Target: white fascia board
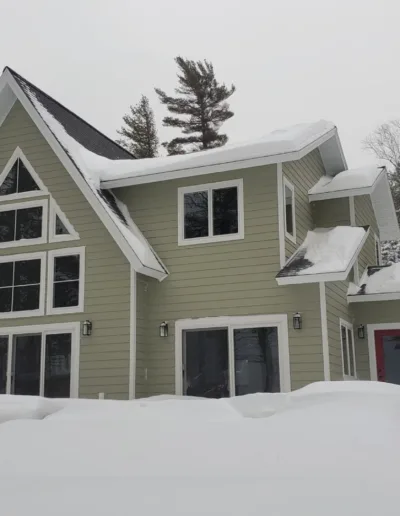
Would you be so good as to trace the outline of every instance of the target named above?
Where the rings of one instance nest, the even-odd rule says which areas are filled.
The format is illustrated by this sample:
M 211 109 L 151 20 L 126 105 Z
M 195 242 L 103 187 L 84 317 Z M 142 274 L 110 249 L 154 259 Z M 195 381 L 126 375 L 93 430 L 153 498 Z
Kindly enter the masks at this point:
M 383 169 L 382 172 L 378 175 L 373 184 L 369 187 L 365 187 L 359 188 L 338 190 L 330 192 L 326 192 L 314 194 L 308 194 L 309 202 L 326 200 L 338 198 L 359 196 L 366 195 L 371 195 L 375 189 L 378 183 L 385 173 L 386 173 Z
M 27 96 L 22 90 L 9 71 L 6 69 L 3 73 L 0 85 L 0 91 L 8 84 L 16 96 L 54 152 L 62 164 L 66 169 L 113 238 L 132 266 L 136 271 L 159 280 L 163 279 L 168 275 L 159 271 L 146 267 L 139 259 L 129 244 L 87 183 L 54 135 L 40 116 Z
M 370 294 L 347 295 L 347 302 L 349 303 L 372 302 L 400 300 L 400 292 L 394 292 L 390 293 Z
M 192 177 L 200 175 L 230 171 L 247 168 L 251 168 L 266 165 L 299 160 L 326 141 L 335 136 L 337 131 L 335 127 L 318 139 L 298 151 L 236 161 L 222 163 L 197 167 L 192 167 L 164 172 L 158 172 L 131 177 L 109 180 L 101 182 L 101 187 L 107 189 L 117 188 L 163 181 L 174 179 Z

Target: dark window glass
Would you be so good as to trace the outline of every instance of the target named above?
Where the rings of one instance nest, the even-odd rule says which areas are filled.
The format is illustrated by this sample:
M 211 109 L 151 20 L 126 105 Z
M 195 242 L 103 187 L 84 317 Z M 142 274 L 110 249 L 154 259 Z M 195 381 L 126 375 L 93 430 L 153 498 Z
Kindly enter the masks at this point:
M 345 375 L 349 375 L 349 367 L 348 350 L 347 333 L 346 328 L 345 326 L 341 326 L 341 341 L 342 345 L 343 361 L 343 370 Z
M 64 256 L 56 257 L 54 261 L 54 279 L 56 282 L 59 281 L 74 280 L 79 279 L 80 259 L 79 255 L 71 255 L 69 256 Z
M 39 308 L 40 298 L 39 300 L 40 289 L 40 285 L 29 285 L 31 286 L 15 287 L 14 286 L 13 304 L 13 311 L 35 310 Z
M 6 392 L 7 373 L 8 351 L 8 337 L 0 336 L 0 394 L 5 394 Z
M 185 239 L 198 238 L 208 236 L 208 191 L 196 192 L 184 194 L 184 235 Z
M 39 284 L 41 277 L 41 259 L 35 259 L 33 260 L 29 260 L 19 261 L 15 262 L 15 268 L 14 285 L 26 285 Z
M 8 195 L 13 194 L 17 192 L 17 183 L 18 165 L 18 161 L 20 160 L 17 160 L 3 182 L 0 186 L 0 195 Z
M 384 369 L 385 381 L 391 383 L 395 384 L 400 385 L 400 336 L 390 336 L 388 335 L 383 337 L 382 343 L 383 345 Z
M 229 397 L 229 378 L 228 355 L 228 333 L 226 329 L 217 329 L 219 330 L 184 331 L 184 352 L 185 368 L 184 372 L 185 388 L 185 394 L 192 396 L 197 396 L 209 398 Z
M 348 328 L 347 332 L 349 351 L 349 362 L 350 360 L 349 366 L 350 374 L 351 376 L 355 376 L 355 372 L 354 355 L 353 351 L 354 349 L 353 335 L 352 331 Z
M 292 190 L 285 185 L 285 207 L 286 215 L 285 219 L 286 221 L 286 232 L 289 234 L 293 236 L 294 232 L 293 223 L 293 205 Z
M 13 362 L 12 394 L 31 395 L 39 395 L 40 389 L 40 374 L 41 352 L 41 334 L 37 335 L 30 335 L 16 336 L 14 341 Z
M 9 242 L 15 240 L 15 226 L 16 210 L 11 210 L 9 211 L 0 211 L 0 242 Z
M 55 234 L 58 235 L 65 235 L 69 234 L 69 232 L 61 220 L 58 215 L 56 215 L 55 224 Z
M 10 312 L 11 310 L 12 296 L 12 290 L 14 290 L 10 287 L 11 288 L 0 288 L 0 311 L 1 313 Z
M 246 328 L 234 330 L 235 381 L 236 389 L 236 395 L 242 395 L 260 392 L 280 392 L 279 356 L 277 327 L 269 328 Z
M 17 160 L 19 161 L 18 180 L 18 193 L 39 190 L 38 186 L 30 174 L 21 160 Z
M 0 263 L 0 287 L 9 286 L 13 285 L 13 271 L 14 263 L 12 262 L 8 262 L 4 263 Z
M 44 386 L 44 393 L 45 397 L 66 398 L 70 396 L 70 383 L 71 361 L 71 334 L 46 335 L 45 383 Z
M 79 302 L 79 281 L 63 281 L 65 282 L 54 283 L 53 307 L 56 308 L 65 307 L 78 306 Z
M 238 232 L 238 191 L 237 187 L 231 187 L 229 188 L 216 189 L 212 191 L 213 197 L 213 235 L 222 235 L 236 233 Z
M 21 209 L 17 210 L 16 235 L 16 240 L 38 238 L 42 237 L 42 214 L 43 210 L 42 207 L 30 207 L 32 208 Z

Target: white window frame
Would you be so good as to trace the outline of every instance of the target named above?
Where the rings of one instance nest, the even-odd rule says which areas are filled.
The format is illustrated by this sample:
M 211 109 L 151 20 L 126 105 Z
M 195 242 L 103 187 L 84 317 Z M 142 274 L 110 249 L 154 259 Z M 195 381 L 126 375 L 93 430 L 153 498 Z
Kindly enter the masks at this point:
M 341 345 L 342 367 L 343 377 L 344 380 L 357 380 L 357 369 L 355 349 L 354 328 L 352 324 L 345 320 L 340 318 L 339 321 L 340 343 Z M 347 361 L 349 368 L 350 372 L 350 348 L 348 340 L 348 331 L 352 332 L 351 333 L 352 339 L 352 345 L 353 349 L 352 349 L 354 368 L 354 376 L 346 375 L 344 369 L 344 352 L 342 338 L 342 326 L 346 328 L 347 357 Z
M 14 255 L 4 255 L 0 256 L 0 263 L 15 262 L 15 261 L 41 259 L 40 274 L 39 306 L 39 309 L 20 311 L 0 312 L 0 319 L 10 319 L 31 317 L 44 315 L 45 303 L 46 267 L 46 252 L 27 253 Z
M 35 171 L 31 164 L 23 152 L 20 147 L 17 147 L 8 161 L 0 175 L 0 185 L 2 185 L 8 174 L 11 170 L 15 162 L 18 158 L 22 161 L 39 188 L 39 190 L 32 191 L 28 192 L 17 193 L 8 195 L 0 196 L 0 202 L 23 199 L 46 195 L 49 193 L 43 182 Z
M 6 248 L 10 248 L 36 245 L 41 244 L 47 243 L 48 221 L 48 199 L 37 200 L 17 203 L 4 204 L 0 205 L 0 212 L 10 211 L 24 209 L 39 207 L 42 207 L 42 236 L 39 238 L 29 239 L 15 240 L 8 242 L 0 242 L 0 249 Z
M 228 333 L 229 384 L 230 390 L 230 396 L 235 396 L 235 372 L 234 349 L 234 330 L 246 328 L 278 327 L 278 347 L 280 378 L 280 392 L 290 392 L 291 388 L 290 360 L 289 351 L 288 328 L 288 319 L 287 314 L 277 314 L 273 315 L 231 316 L 197 318 L 199 319 L 184 319 L 175 321 L 175 389 L 177 395 L 183 395 L 183 339 L 182 335 L 184 330 L 206 329 L 226 329 Z
M 243 188 L 243 179 L 236 179 L 227 181 L 190 186 L 178 188 L 178 245 L 192 245 L 230 241 L 244 239 L 244 211 Z M 221 235 L 213 235 L 212 193 L 214 189 L 230 188 L 237 187 L 238 213 L 238 232 L 233 234 Z M 201 192 L 208 191 L 208 236 L 204 237 L 185 239 L 184 234 L 184 195 L 188 193 Z
M 296 220 L 295 197 L 295 188 L 293 184 L 285 177 L 283 177 L 283 195 L 284 221 L 284 225 L 285 237 L 291 241 L 291 242 L 296 243 Z M 286 210 L 286 194 L 285 189 L 286 187 L 291 190 L 292 198 L 292 219 L 293 235 L 288 233 L 287 229 Z
M 62 323 L 39 325 L 35 325 L 12 327 L 0 328 L 0 336 L 4 336 L 8 337 L 8 343 L 6 393 L 10 394 L 11 390 L 12 368 L 12 349 L 14 337 L 23 334 L 41 334 L 41 361 L 40 384 L 40 390 L 39 395 L 44 397 L 45 363 L 45 346 L 46 336 L 50 334 L 71 333 L 71 360 L 70 393 L 70 398 L 77 398 L 79 394 L 79 368 L 80 346 L 80 322 L 74 322 L 70 323 Z
M 50 198 L 49 205 L 49 241 L 50 243 L 70 241 L 75 240 L 79 240 L 79 235 L 74 228 L 64 213 L 59 207 L 54 199 Z M 64 225 L 67 230 L 68 230 L 69 234 L 65 235 L 56 235 L 56 216 L 58 216 L 61 221 Z
M 85 276 L 85 247 L 76 247 L 74 248 L 66 248 L 50 250 L 48 253 L 47 286 L 47 302 L 46 313 L 50 315 L 74 313 L 83 312 L 84 308 Z M 56 257 L 65 256 L 69 256 L 72 255 L 80 255 L 80 265 L 79 269 L 80 273 L 79 278 L 79 303 L 77 306 L 65 307 L 53 307 L 54 279 L 54 262 Z
M 378 255 L 378 263 L 375 265 L 381 265 L 382 263 L 381 243 L 377 234 L 375 232 L 374 237 L 374 244 L 375 260 Z M 377 252 L 378 250 L 378 254 Z

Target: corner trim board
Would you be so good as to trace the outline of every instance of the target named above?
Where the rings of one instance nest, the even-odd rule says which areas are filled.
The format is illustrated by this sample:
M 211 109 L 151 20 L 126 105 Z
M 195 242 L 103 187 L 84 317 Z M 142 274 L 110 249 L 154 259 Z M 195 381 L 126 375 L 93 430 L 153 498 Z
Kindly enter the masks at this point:
M 320 304 L 321 323 L 322 341 L 323 360 L 324 378 L 325 381 L 330 381 L 330 370 L 329 349 L 328 330 L 327 317 L 326 294 L 326 287 L 324 282 L 319 282 Z
M 278 223 L 279 243 L 279 247 L 280 267 L 282 268 L 285 264 L 286 260 L 285 253 L 285 235 L 284 218 L 285 220 L 284 212 L 283 189 L 283 170 L 282 163 L 277 163 L 277 185 L 278 207 Z
M 137 334 L 137 274 L 133 267 L 131 267 L 130 274 L 130 334 L 129 357 L 129 399 L 135 399 L 136 393 L 136 374 Z

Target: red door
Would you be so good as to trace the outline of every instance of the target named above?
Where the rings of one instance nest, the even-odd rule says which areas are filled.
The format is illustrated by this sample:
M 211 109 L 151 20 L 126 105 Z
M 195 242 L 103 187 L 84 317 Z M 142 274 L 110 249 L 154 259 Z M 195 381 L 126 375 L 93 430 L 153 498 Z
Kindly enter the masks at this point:
M 394 330 L 383 330 L 375 331 L 375 345 L 376 353 L 377 375 L 378 381 L 400 384 L 400 329 Z

